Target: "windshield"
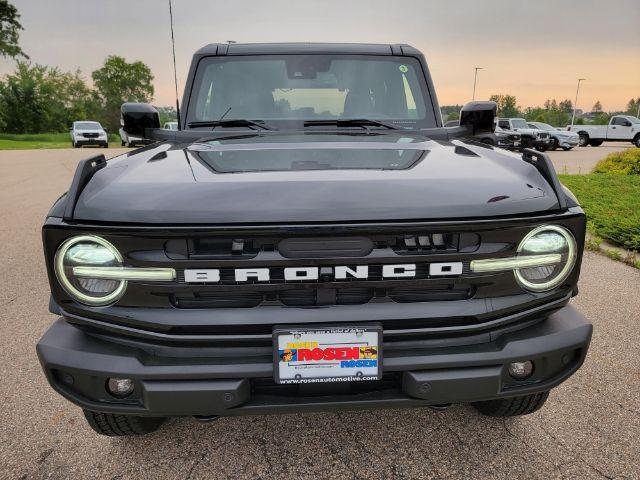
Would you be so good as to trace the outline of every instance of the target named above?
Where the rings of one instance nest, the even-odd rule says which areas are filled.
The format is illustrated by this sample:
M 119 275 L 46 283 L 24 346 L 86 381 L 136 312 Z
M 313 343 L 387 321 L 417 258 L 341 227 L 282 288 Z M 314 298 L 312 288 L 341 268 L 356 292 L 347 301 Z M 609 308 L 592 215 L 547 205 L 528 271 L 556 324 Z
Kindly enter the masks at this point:
M 91 130 L 102 129 L 101 125 L 97 122 L 75 122 L 73 127 L 77 130 Z
M 626 117 L 631 123 L 636 124 L 640 124 L 640 119 L 636 117 L 632 116 L 628 116 Z
M 424 127 L 435 126 L 435 118 L 428 96 L 426 85 L 419 62 L 411 57 L 352 55 L 262 55 L 248 56 L 207 57 L 199 63 L 187 112 L 187 123 L 237 119 L 263 120 L 271 122 L 299 120 L 376 119 L 409 126 L 417 124 Z
M 524 119 L 512 119 L 511 121 L 513 128 L 519 128 L 528 129 L 529 127 L 527 123 Z
M 533 125 L 540 129 L 550 131 L 555 131 L 556 129 L 550 125 L 545 123 L 535 122 Z

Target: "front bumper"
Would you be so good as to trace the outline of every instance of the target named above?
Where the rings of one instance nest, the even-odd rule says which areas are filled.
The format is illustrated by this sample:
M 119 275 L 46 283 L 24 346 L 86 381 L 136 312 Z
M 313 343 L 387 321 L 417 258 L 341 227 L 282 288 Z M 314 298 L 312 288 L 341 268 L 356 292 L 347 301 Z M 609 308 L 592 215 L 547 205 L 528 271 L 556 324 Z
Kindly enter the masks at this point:
M 546 149 L 550 147 L 551 145 L 551 138 L 547 138 L 543 139 L 537 139 L 533 140 L 533 146 L 536 148 L 541 148 Z
M 243 363 L 212 352 L 204 353 L 196 347 L 166 347 L 161 355 L 147 353 L 134 343 L 117 343 L 101 336 L 89 335 L 60 318 L 45 334 L 37 346 L 37 352 L 48 381 L 57 392 L 83 408 L 104 412 L 160 416 L 267 414 L 300 411 L 318 411 L 353 408 L 407 407 L 478 401 L 541 392 L 557 386 L 577 370 L 584 361 L 592 334 L 592 325 L 571 306 L 565 306 L 542 320 L 520 329 L 499 335 L 491 335 L 490 341 L 474 344 L 459 343 L 455 346 L 409 340 L 404 347 L 384 352 L 383 380 L 335 385 L 277 385 L 272 382 L 273 366 L 269 356 Z M 118 400 L 105 392 L 107 377 L 132 378 L 135 382 L 135 392 L 127 399 Z M 511 361 L 533 360 L 535 368 L 532 378 L 516 382 L 508 376 L 507 366 Z
M 80 139 L 76 139 L 75 141 L 76 145 L 80 146 L 91 145 L 98 145 L 103 146 L 108 144 L 108 140 L 106 139 L 94 138 L 84 138 Z
M 564 137 L 557 137 L 558 143 L 560 147 L 572 147 L 570 148 L 576 147 L 579 143 L 579 137 L 575 136 L 577 137 L 562 138 Z

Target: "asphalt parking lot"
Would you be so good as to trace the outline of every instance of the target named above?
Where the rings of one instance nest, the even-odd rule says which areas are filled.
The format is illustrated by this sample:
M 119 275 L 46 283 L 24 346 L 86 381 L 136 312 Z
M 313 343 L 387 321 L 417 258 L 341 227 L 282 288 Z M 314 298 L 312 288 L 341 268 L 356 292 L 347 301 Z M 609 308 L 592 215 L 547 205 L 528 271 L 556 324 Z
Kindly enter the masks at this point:
M 79 409 L 61 398 L 46 383 L 35 354 L 35 343 L 55 318 L 47 312 L 48 286 L 41 251 L 40 226 L 52 202 L 68 187 L 77 161 L 95 152 L 83 150 L 0 151 L 0 257 L 3 270 L 0 298 L 0 400 L 0 478 L 447 478 L 490 478 L 501 479 L 594 478 L 640 479 L 640 271 L 589 252 L 584 259 L 579 295 L 573 302 L 595 325 L 593 343 L 583 369 L 552 393 L 544 410 L 527 417 L 505 420 L 482 417 L 468 406 L 455 406 L 444 412 L 416 409 L 224 418 L 208 425 L 188 419 L 173 419 L 159 431 L 146 437 L 114 439 L 95 435 L 86 424 Z M 604 147 L 552 152 L 558 171 L 557 157 L 600 150 Z M 125 150 L 111 149 L 105 152 L 111 156 Z

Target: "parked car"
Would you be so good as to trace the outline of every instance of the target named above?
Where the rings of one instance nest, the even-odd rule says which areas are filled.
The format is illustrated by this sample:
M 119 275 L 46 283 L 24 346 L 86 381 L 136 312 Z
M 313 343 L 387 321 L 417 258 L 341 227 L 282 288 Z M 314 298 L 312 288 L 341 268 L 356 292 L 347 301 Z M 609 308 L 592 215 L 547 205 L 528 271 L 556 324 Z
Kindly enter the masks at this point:
M 579 144 L 579 135 L 573 132 L 565 130 L 560 130 L 548 124 L 541 122 L 527 122 L 530 128 L 542 130 L 549 133 L 551 140 L 549 148 L 551 150 L 555 150 L 559 147 L 566 151 L 570 150 Z
M 537 129 L 531 128 L 525 119 L 521 118 L 499 118 L 497 124 L 496 132 L 518 132 L 521 136 L 521 143 L 523 148 L 535 148 L 536 150 L 544 152 L 551 146 L 551 139 L 548 132 Z
M 78 148 L 89 145 L 108 148 L 108 137 L 106 132 L 99 122 L 91 121 L 75 121 L 70 131 L 72 148 Z
M 176 121 L 173 121 L 169 122 L 165 122 L 163 126 L 163 129 L 170 130 L 178 130 L 178 122 Z
M 127 121 L 130 121 L 136 118 L 146 118 L 152 108 L 151 118 L 155 115 L 158 116 L 158 123 L 159 121 L 159 113 L 149 105 L 140 103 L 124 103 L 121 108 L 121 120 L 120 118 L 121 128 L 119 129 L 119 133 L 121 140 L 121 146 L 126 147 L 131 147 L 153 143 L 155 141 L 144 137 L 144 128 L 150 127 L 153 125 L 148 122 L 142 125 L 140 131 L 132 132 L 127 132 L 123 127 Z
M 567 130 L 578 134 L 580 147 L 589 145 L 596 147 L 601 145 L 604 141 L 627 142 L 633 143 L 636 147 L 640 148 L 640 119 L 634 116 L 626 115 L 616 115 L 611 117 L 608 125 L 580 125 L 568 126 Z
M 547 155 L 529 150 L 522 155 L 458 140 L 494 130 L 495 102 L 470 102 L 462 108 L 459 127 L 443 128 L 436 93 L 424 55 L 407 45 L 293 43 L 289 44 L 217 44 L 204 47 L 194 54 L 181 107 L 180 132 L 163 131 L 153 106 L 123 105 L 123 130 L 157 144 L 106 161 L 102 154 L 80 162 L 68 193 L 56 200 L 45 221 L 42 236 L 51 292 L 49 310 L 58 316 L 36 347 L 47 380 L 57 392 L 82 408 L 89 424 L 97 433 L 114 436 L 148 433 L 158 428 L 167 416 L 193 416 L 202 422 L 226 416 L 351 408 L 444 406 L 453 403 L 471 403 L 479 412 L 494 417 L 530 414 L 543 406 L 550 391 L 580 369 L 589 347 L 593 327 L 569 302 L 577 293 L 587 218 L 572 193 L 562 186 Z M 562 401 L 571 402 L 571 392 L 566 390 Z
M 488 145 L 495 146 L 509 150 L 519 150 L 521 147 L 521 136 L 519 133 L 511 132 L 485 132 L 476 134 L 472 138 L 484 144 Z M 444 126 L 448 128 L 459 126 L 459 120 L 453 120 L 445 123 Z

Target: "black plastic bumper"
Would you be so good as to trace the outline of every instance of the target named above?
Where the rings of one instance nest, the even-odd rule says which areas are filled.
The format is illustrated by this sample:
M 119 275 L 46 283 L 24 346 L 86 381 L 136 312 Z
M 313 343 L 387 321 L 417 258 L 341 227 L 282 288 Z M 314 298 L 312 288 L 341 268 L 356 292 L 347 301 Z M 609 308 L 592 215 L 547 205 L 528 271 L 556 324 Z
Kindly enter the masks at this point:
M 78 140 L 74 143 L 78 146 L 92 146 L 96 145 L 101 146 L 105 146 L 109 143 L 108 142 L 104 140 L 91 139 L 87 139 L 83 140 Z
M 563 382 L 580 367 L 585 358 L 592 334 L 592 325 L 571 306 L 566 306 L 534 325 L 500 336 L 487 343 L 435 348 L 408 345 L 406 349 L 384 357 L 382 381 L 359 386 L 341 385 L 323 385 L 311 391 L 303 387 L 276 385 L 271 381 L 273 366 L 270 361 L 247 363 L 225 363 L 224 358 L 189 357 L 183 346 L 176 355 L 150 356 L 142 354 L 139 349 L 89 335 L 60 319 L 47 331 L 37 346 L 37 353 L 48 380 L 54 389 L 78 406 L 96 411 L 160 416 L 256 414 L 301 411 L 315 411 L 354 408 L 406 407 L 451 403 L 460 403 L 520 395 L 548 390 Z M 131 378 L 135 380 L 135 391 L 129 398 L 120 400 L 110 396 L 104 387 L 108 377 Z M 535 366 L 534 374 L 527 380 L 516 381 L 508 375 L 508 363 L 532 359 Z

